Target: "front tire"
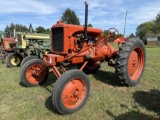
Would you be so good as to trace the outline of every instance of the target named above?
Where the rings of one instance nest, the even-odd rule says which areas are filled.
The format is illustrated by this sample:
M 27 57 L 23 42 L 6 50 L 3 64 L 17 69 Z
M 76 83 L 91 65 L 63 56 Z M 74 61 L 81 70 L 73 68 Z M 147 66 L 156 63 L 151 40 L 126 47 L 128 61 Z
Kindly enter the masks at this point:
M 6 63 L 7 67 L 18 67 L 20 64 L 23 58 L 22 56 L 18 54 L 15 56 L 15 53 L 10 53 L 7 57 L 6 59 Z
M 118 76 L 119 81 L 120 81 L 128 86 L 133 86 L 137 85 L 140 81 L 141 78 L 144 71 L 145 64 L 146 58 L 145 48 L 144 45 L 141 40 L 133 38 L 131 39 L 125 41 L 127 42 L 123 43 L 122 44 L 122 45 L 117 53 L 116 64 L 116 72 Z
M 21 63 L 20 66 L 21 67 L 28 61 L 32 59 L 39 59 L 35 56 L 28 56 L 24 58 Z
M 6 58 L 9 54 L 10 53 L 6 53 L 2 56 L 1 60 L 2 58 L 2 63 L 6 63 Z
M 49 71 L 47 67 L 38 77 L 36 74 L 39 70 L 40 71 L 44 64 L 43 60 L 38 59 L 34 59 L 32 60 L 31 60 L 25 63 L 21 69 L 20 76 L 21 82 L 24 83 L 25 86 L 30 87 L 41 85 L 43 83 L 47 80 Z
M 70 70 L 66 72 L 60 76 L 55 84 L 54 89 L 52 93 L 52 100 L 53 104 L 57 111 L 61 113 L 62 114 L 70 114 L 78 110 L 84 106 L 89 96 L 90 90 L 90 82 L 86 75 L 81 71 L 79 70 L 73 69 L 75 70 Z

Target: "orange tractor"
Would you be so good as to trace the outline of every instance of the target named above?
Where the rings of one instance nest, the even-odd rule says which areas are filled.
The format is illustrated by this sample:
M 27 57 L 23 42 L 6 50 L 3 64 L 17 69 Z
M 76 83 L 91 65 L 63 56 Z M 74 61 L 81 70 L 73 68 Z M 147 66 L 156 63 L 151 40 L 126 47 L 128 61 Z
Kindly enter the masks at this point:
M 103 62 L 108 62 L 108 65 L 115 68 L 115 72 L 117 75 L 119 81 L 128 86 L 134 86 L 139 83 L 143 73 L 145 65 L 145 61 L 146 57 L 144 45 L 143 45 L 142 41 L 135 38 L 131 39 L 121 38 L 117 38 L 112 42 L 117 43 L 118 47 L 119 48 L 115 48 L 107 42 L 109 38 L 119 34 L 117 30 L 114 28 L 109 29 L 108 31 L 110 34 L 106 37 L 102 39 L 102 30 L 100 29 L 87 27 L 88 8 L 88 4 L 85 2 L 85 26 L 81 26 L 62 23 L 61 21 L 58 21 L 57 24 L 53 25 L 51 29 L 51 54 L 45 54 L 43 60 L 36 59 L 32 59 L 26 62 L 21 68 L 21 80 L 27 87 L 35 86 L 39 85 L 45 82 L 50 72 L 53 72 L 57 78 L 57 80 L 54 86 L 52 94 L 52 102 L 56 110 L 62 114 L 69 114 L 74 112 L 78 110 L 84 106 L 89 96 L 90 92 L 90 81 L 85 73 L 92 73 L 97 71 Z M 79 69 L 66 70 L 66 68 L 73 65 L 77 65 Z
M 1 39 L 2 49 L 0 51 L 0 55 L 2 58 L 2 63 L 6 63 L 6 58 L 10 53 L 14 52 L 15 48 L 16 40 L 16 38 L 7 38 L 5 37 Z

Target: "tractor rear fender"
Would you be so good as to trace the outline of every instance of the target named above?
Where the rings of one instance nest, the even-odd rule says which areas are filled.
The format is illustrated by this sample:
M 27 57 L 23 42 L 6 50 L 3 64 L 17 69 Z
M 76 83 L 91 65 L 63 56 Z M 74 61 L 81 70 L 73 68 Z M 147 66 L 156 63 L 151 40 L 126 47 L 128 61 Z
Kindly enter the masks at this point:
M 126 38 L 118 38 L 113 41 L 115 43 L 124 43 L 126 40 Z

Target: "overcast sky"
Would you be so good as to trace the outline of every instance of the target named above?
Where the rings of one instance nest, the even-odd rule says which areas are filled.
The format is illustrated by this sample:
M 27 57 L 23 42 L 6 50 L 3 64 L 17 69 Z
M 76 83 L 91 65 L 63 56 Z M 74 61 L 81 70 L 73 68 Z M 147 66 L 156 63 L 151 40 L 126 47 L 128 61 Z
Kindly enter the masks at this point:
M 3 31 L 6 26 L 6 25 L 10 25 L 13 21 L 14 24 L 22 24 L 27 26 L 28 28 L 30 23 L 32 24 L 33 28 L 35 28 L 39 26 L 43 26 L 45 28 L 49 28 L 59 20 L 66 9 L 69 8 L 74 11 L 79 18 L 82 25 L 84 24 L 84 1 L 82 0 L 25 0 L 27 1 L 21 0 L 1 0 L 0 3 L 0 30 L 2 30 Z M 106 30 L 112 27 L 116 28 L 120 31 L 119 32 L 123 34 L 124 28 L 124 23 L 126 12 L 128 9 L 127 20 L 126 31 L 126 35 L 128 35 L 135 32 L 136 27 L 140 24 L 144 22 L 153 20 L 160 11 L 160 0 L 88 0 L 89 6 L 89 17 L 88 22 L 92 24 L 93 26 L 94 27 L 103 29 L 101 30 Z

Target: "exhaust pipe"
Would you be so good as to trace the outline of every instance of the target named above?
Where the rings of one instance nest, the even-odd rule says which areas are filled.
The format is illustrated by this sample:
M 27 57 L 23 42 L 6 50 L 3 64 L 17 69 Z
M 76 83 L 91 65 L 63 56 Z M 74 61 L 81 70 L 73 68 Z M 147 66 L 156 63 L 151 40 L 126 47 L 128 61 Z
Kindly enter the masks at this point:
M 88 3 L 89 2 L 85 1 L 85 22 L 84 33 L 84 37 L 87 38 L 87 31 L 88 19 Z
M 16 37 L 16 28 L 14 28 L 13 33 L 13 37 Z

